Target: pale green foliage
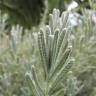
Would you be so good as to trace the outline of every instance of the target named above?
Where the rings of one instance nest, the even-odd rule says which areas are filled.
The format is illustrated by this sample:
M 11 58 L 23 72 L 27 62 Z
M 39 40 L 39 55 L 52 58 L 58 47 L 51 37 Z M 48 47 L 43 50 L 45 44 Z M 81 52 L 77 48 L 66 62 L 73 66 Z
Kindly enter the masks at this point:
M 2 37 L 2 33 L 6 30 L 4 30 L 6 25 L 6 22 L 5 24 L 7 17 L 7 15 L 6 14 L 2 15 L 0 10 L 0 39 Z
M 65 13 L 62 13 L 61 17 L 59 17 L 60 13 L 58 9 L 54 9 L 53 12 L 53 14 L 50 14 L 49 26 L 48 24 L 45 28 L 41 29 L 39 33 L 38 34 L 38 46 L 41 59 L 41 61 L 42 67 L 41 65 L 42 71 L 41 77 L 37 75 L 36 69 L 37 69 L 35 65 L 31 67 L 31 74 L 30 72 L 26 74 L 26 77 L 28 81 L 30 87 L 34 95 L 32 96 L 64 96 L 64 88 L 66 91 L 66 85 L 65 87 L 63 83 L 65 83 L 67 78 L 67 74 L 69 71 L 73 63 L 71 62 L 70 55 L 72 48 L 71 43 L 70 45 L 69 40 L 70 32 L 68 26 L 66 26 L 67 24 L 67 20 L 68 14 L 66 17 Z M 70 93 L 72 95 L 67 95 L 70 96 L 75 96 Z M 43 78 L 41 82 L 40 79 L 40 78 Z M 39 73 L 41 70 L 39 69 L 38 70 Z
M 84 16 L 85 20 L 82 26 L 78 26 L 80 27 L 74 29 L 73 27 L 73 35 L 71 37 L 74 39 L 73 42 L 74 40 L 73 44 L 73 48 L 72 53 L 74 54 L 72 54 L 75 59 L 75 64 L 71 67 L 73 67 L 73 71 L 75 75 L 78 79 L 79 80 L 81 80 L 83 84 L 83 88 L 82 89 L 78 94 L 80 96 L 81 96 L 82 93 L 82 96 L 95 96 L 96 94 L 92 95 L 93 91 L 94 93 L 94 88 L 96 88 L 95 81 L 96 83 L 96 77 L 95 79 L 96 75 L 96 25 L 92 22 L 91 18 L 91 14 L 90 16 L 89 14 L 85 9 L 84 14 Z
M 1 22 L 0 23 L 0 31 L 1 35 L 0 40 L 0 96 L 14 96 L 12 95 L 19 96 L 31 96 L 31 93 L 28 87 L 27 86 L 25 78 L 25 74 L 27 70 L 29 70 L 31 65 L 34 63 L 36 63 L 37 58 L 38 60 L 37 56 L 35 57 L 34 53 L 36 53 L 36 50 L 34 49 L 35 43 L 33 46 L 33 42 L 35 42 L 33 36 L 34 38 L 33 34 L 31 37 L 31 34 L 24 37 L 24 41 L 21 42 L 21 34 L 20 36 L 22 29 L 20 26 L 16 26 L 12 27 L 11 33 L 11 37 L 9 40 L 8 38 L 5 34 L 4 32 L 7 31 L 3 29 L 5 24 L 5 22 Z M 5 17 L 3 18 L 2 16 L 2 19 L 0 19 L 0 20 L 4 21 L 3 20 Z M 27 48 L 26 46 L 27 43 Z
M 71 28 L 68 24 L 68 13 L 63 12 L 61 15 L 58 9 L 54 9 L 52 14 L 50 14 L 50 16 L 49 25 L 42 27 L 39 33 L 34 33 L 30 34 L 30 32 L 26 35 L 22 41 L 21 40 L 21 34 L 22 28 L 19 26 L 13 26 L 11 32 L 12 38 L 9 40 L 3 32 L 4 31 L 5 21 L 4 23 L 0 22 L 0 33 L 2 33 L 2 35 L 0 38 L 0 96 L 53 96 L 95 96 L 96 94 L 96 62 L 96 31 L 96 25 L 93 24 L 88 14 L 84 11 L 85 16 L 84 14 L 85 22 L 80 26 L 75 28 Z M 1 15 L 0 18 L 1 22 L 4 19 Z
M 68 75 L 69 77 L 67 80 L 67 89 L 66 87 L 67 92 L 66 95 L 69 96 L 77 96 L 77 95 L 81 90 L 83 87 L 83 85 L 80 86 L 80 80 L 79 82 L 75 76 L 74 78 L 72 71 L 69 71 Z

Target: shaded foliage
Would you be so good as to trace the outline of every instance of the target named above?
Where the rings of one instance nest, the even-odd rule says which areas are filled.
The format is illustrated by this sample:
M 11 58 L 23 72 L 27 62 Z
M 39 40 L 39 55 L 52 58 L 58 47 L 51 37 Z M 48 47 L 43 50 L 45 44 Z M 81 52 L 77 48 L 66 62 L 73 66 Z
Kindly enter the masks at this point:
M 0 9 L 3 11 L 1 12 L 8 13 L 9 17 L 7 21 L 5 22 L 8 22 L 9 25 L 19 24 L 25 28 L 31 28 L 31 27 L 39 24 L 40 22 L 41 17 L 44 12 L 45 5 L 45 1 L 47 0 L 0 0 Z

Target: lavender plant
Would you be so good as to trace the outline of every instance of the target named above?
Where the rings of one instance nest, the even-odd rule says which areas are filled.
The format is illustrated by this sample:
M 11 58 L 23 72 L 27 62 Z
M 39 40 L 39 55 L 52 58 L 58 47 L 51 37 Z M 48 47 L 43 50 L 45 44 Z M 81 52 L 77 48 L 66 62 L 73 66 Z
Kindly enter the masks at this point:
M 60 13 L 58 9 L 54 9 L 52 14 L 50 14 L 49 26 L 48 24 L 45 28 L 41 29 L 39 33 L 38 34 L 38 47 L 40 55 L 41 61 L 41 65 L 38 70 L 38 68 L 36 68 L 35 64 L 31 66 L 31 71 L 27 72 L 26 74 L 26 78 L 28 82 L 30 89 L 31 90 L 33 95 L 31 96 L 64 96 L 64 95 L 66 92 L 63 90 L 66 89 L 66 86 L 63 86 L 66 81 L 67 77 L 67 73 L 68 73 L 72 65 L 72 63 L 70 57 L 71 52 L 72 48 L 72 47 L 68 38 L 69 38 L 70 34 L 69 27 L 67 25 L 67 21 L 68 15 L 67 13 L 67 17 L 64 12 L 62 14 L 60 18 Z M 67 96 L 74 96 L 76 95 L 71 95 L 74 93 L 70 93 L 72 94 Z M 38 72 L 40 73 L 38 77 Z
M 82 25 L 74 27 L 70 27 L 68 19 L 69 13 L 65 12 L 63 12 L 60 16 L 60 13 L 58 9 L 54 9 L 52 14 L 50 14 L 49 18 L 50 16 L 49 24 L 41 28 L 39 33 L 35 32 L 37 33 L 32 32 L 32 34 L 27 34 L 24 38 L 22 42 L 21 41 L 21 33 L 22 29 L 19 25 L 12 27 L 11 34 L 12 36 L 10 40 L 7 39 L 7 44 L 5 44 L 0 36 L 0 42 L 3 42 L 2 44 L 4 44 L 4 48 L 0 48 L 0 96 L 52 96 L 95 96 L 96 90 L 96 84 L 95 86 L 96 78 L 96 69 L 95 71 L 96 65 L 95 67 L 96 59 L 96 37 L 95 39 L 96 34 L 95 29 L 96 31 L 96 26 L 94 22 L 91 21 L 91 16 L 88 15 L 85 10 L 84 13 L 84 22 L 82 22 Z M 0 22 L 0 32 L 4 33 L 3 29 L 5 25 L 5 21 L 4 23 Z M 6 36 L 7 35 L 3 35 L 4 41 Z M 4 19 L 0 19 L 1 21 Z M 0 18 L 2 17 L 3 18 L 1 15 Z
M 78 79 L 79 80 L 81 80 L 83 85 L 85 86 L 82 89 L 76 96 L 82 96 L 80 95 L 85 96 L 95 96 L 95 94 L 93 95 L 92 94 L 94 90 L 94 89 L 96 86 L 95 84 L 96 80 L 95 76 L 96 74 L 96 67 L 95 63 L 96 65 L 96 59 L 95 61 L 96 57 L 96 30 L 95 32 L 96 28 L 96 24 L 92 21 L 92 13 L 93 15 L 92 11 L 90 15 L 89 12 L 87 10 L 83 10 L 84 16 L 83 15 L 84 19 L 83 24 L 80 26 L 74 29 L 73 27 L 73 34 L 70 38 L 72 37 L 74 40 L 72 41 L 74 41 L 72 45 L 73 45 L 73 52 L 72 50 L 73 54 L 72 52 L 74 59 L 75 57 L 75 64 L 73 66 L 73 71 L 75 75 Z
M 34 41 L 33 38 L 29 37 L 29 35 L 24 37 L 24 41 L 21 42 L 21 33 L 22 29 L 19 25 L 15 26 L 12 27 L 11 34 L 11 39 L 7 38 L 7 35 L 3 32 L 7 32 L 6 31 L 4 28 L 6 24 L 5 19 L 7 18 L 5 14 L 5 16 L 1 16 L 0 14 L 0 21 L 1 19 L 0 26 L 0 34 L 1 32 L 0 41 L 0 96 L 14 96 L 12 95 L 19 96 L 23 95 L 28 96 L 30 96 L 30 92 L 31 93 L 28 88 L 26 84 L 25 77 L 25 73 L 28 69 L 29 71 L 29 65 L 30 67 L 33 62 L 36 62 L 35 55 L 31 53 L 34 53 L 35 51 L 33 47 L 34 47 L 33 44 Z M 34 37 L 33 34 L 32 37 Z M 27 48 L 26 46 L 27 43 Z

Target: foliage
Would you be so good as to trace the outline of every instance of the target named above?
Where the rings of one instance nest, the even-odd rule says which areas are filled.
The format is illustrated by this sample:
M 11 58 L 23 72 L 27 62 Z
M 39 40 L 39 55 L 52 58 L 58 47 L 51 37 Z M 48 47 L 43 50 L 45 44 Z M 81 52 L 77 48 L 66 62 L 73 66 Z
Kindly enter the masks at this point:
M 21 40 L 21 35 L 22 29 L 23 28 L 18 25 L 14 27 L 13 25 L 11 32 L 12 38 L 8 39 L 5 34 L 4 31 L 5 22 L 7 17 L 6 15 L 2 16 L 0 16 L 0 35 L 0 48 L 0 96 L 53 96 L 95 96 L 96 94 L 96 83 L 95 85 L 96 79 L 96 59 L 96 30 L 96 26 L 91 20 L 91 15 L 90 17 L 84 9 L 83 15 L 85 20 L 82 25 L 76 27 L 72 27 L 68 25 L 68 16 L 70 13 L 63 12 L 60 16 L 60 12 L 58 9 L 54 9 L 52 14 L 50 14 L 49 18 L 49 24 L 45 26 L 43 26 L 39 33 L 34 33 L 33 31 L 31 35 L 31 33 L 27 31 L 28 34 L 25 35 L 23 40 Z
M 18 24 L 24 27 L 25 28 L 31 28 L 31 27 L 39 24 L 40 22 L 41 17 L 44 12 L 45 5 L 45 1 L 47 0 L 26 0 L 28 1 L 24 0 L 0 0 L 0 9 L 3 11 L 1 12 L 8 13 L 9 17 L 7 21 L 6 21 L 10 26 L 10 24 L 12 25 L 16 24 L 14 25 Z
M 46 22 L 46 17 L 48 18 L 46 14 L 50 13 L 51 11 L 52 13 L 53 8 L 57 8 L 61 11 L 59 12 L 62 12 L 68 9 L 68 6 L 70 6 L 70 4 L 74 1 L 78 3 L 78 6 L 76 8 L 77 11 L 81 13 L 82 12 L 81 9 L 84 8 L 82 9 L 86 8 L 90 8 L 88 9 L 95 8 L 96 10 L 95 6 L 96 4 L 94 2 L 96 1 L 88 0 L 83 0 L 85 1 L 79 0 L 26 0 L 28 1 L 24 0 L 0 0 L 0 10 L 2 10 L 2 13 L 7 13 L 8 15 L 8 17 L 6 21 L 6 25 L 5 28 L 8 29 L 6 28 L 10 28 L 13 26 L 11 25 L 16 25 L 18 24 L 24 28 L 24 29 L 28 28 L 26 29 L 30 29 L 34 26 L 35 26 L 39 25 L 41 21 L 44 22 Z M 42 18 L 43 16 L 43 20 Z
M 88 14 L 86 10 L 84 11 L 85 15 L 84 13 L 85 20 L 82 26 L 77 27 L 79 28 L 73 29 L 73 34 L 72 38 L 74 39 L 73 46 L 73 57 L 75 57 L 75 63 L 73 69 L 74 74 L 75 74 L 79 81 L 80 79 L 84 85 L 83 89 L 80 92 L 77 96 L 95 96 L 96 94 L 92 95 L 91 95 L 94 91 L 94 90 L 96 87 L 95 83 L 96 81 L 95 74 L 96 76 L 96 59 L 95 61 L 96 57 L 96 30 L 95 32 L 96 28 L 96 24 L 95 26 L 94 23 L 93 24 L 91 17 L 93 16 L 89 15 Z
M 42 67 L 41 65 L 42 71 L 41 75 L 39 78 L 36 72 L 36 68 L 34 64 L 31 69 L 31 72 L 27 73 L 26 76 L 27 79 L 30 87 L 34 95 L 35 96 L 64 96 L 64 86 L 63 86 L 67 78 L 67 73 L 68 73 L 72 65 L 72 63 L 70 59 L 71 47 L 72 47 L 69 43 L 68 38 L 70 34 L 69 30 L 66 27 L 67 17 L 63 12 L 60 18 L 59 16 L 60 14 L 59 10 L 55 9 L 53 10 L 53 14 L 50 14 L 50 16 L 49 25 L 48 25 L 39 32 L 41 33 L 38 33 L 38 43 L 39 51 L 41 59 L 42 63 L 41 61 Z M 38 72 L 40 73 L 41 71 L 39 68 Z M 65 76 L 66 78 L 64 78 Z
M 33 34 L 31 38 L 30 35 L 28 35 L 24 37 L 24 41 L 21 42 L 20 35 L 20 34 L 22 30 L 22 28 L 17 26 L 15 27 L 13 27 L 11 31 L 12 36 L 13 37 L 9 40 L 3 32 L 2 34 L 4 35 L 0 37 L 0 96 L 14 96 L 12 95 L 19 96 L 31 96 L 31 93 L 27 86 L 25 78 L 25 74 L 27 70 L 29 70 L 31 65 L 34 63 L 36 63 L 37 58 L 38 59 L 36 55 L 36 58 L 34 54 L 36 51 L 34 50 L 33 41 L 34 43 Z M 0 31 L 3 27 L 0 26 Z M 1 25 L 3 24 L 2 22 Z M 27 48 L 26 46 L 27 43 Z
M 71 0 L 48 0 L 49 5 L 49 9 L 50 13 L 53 9 L 54 8 L 58 8 L 60 11 L 61 12 L 67 9 L 68 6 L 71 2 Z

